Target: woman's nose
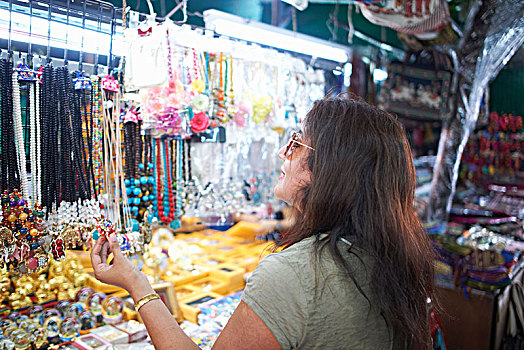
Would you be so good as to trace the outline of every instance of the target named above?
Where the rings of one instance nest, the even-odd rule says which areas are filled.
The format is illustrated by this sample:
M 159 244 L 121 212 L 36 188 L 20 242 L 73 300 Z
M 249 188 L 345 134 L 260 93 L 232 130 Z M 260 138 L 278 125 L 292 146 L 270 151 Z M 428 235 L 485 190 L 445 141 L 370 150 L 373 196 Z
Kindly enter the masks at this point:
M 283 161 L 285 161 L 286 157 L 285 158 L 285 153 L 286 145 L 283 146 L 279 149 L 277 154 L 279 158 Z

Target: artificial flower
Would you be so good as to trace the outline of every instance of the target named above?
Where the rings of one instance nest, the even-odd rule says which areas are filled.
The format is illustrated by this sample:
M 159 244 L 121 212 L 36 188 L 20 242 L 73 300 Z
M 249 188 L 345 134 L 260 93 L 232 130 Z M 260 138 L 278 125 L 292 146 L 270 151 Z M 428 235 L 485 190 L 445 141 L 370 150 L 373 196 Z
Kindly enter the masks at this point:
M 198 133 L 202 132 L 207 129 L 210 123 L 210 121 L 207 115 L 203 112 L 201 112 L 194 114 L 194 115 L 190 122 L 191 128 L 193 132 Z
M 194 111 L 199 112 L 204 112 L 208 110 L 209 106 L 209 98 L 207 95 L 203 94 L 198 94 L 193 97 L 191 101 L 191 105 Z
M 235 124 L 239 127 L 244 127 L 246 124 L 246 115 L 247 117 L 249 111 L 247 106 L 244 102 L 240 102 L 238 106 L 238 108 L 234 116 L 234 120 Z
M 195 79 L 191 84 L 193 92 L 197 93 L 201 93 L 204 91 L 205 87 L 205 82 L 201 79 Z

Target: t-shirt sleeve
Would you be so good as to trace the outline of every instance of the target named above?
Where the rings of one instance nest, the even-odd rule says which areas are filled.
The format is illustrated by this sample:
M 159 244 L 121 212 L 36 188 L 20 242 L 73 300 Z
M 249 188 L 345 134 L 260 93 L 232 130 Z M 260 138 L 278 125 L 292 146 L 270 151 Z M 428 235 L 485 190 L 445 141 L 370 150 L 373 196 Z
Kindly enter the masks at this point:
M 241 298 L 259 317 L 271 331 L 283 349 L 292 349 L 297 347 L 305 335 L 305 331 L 307 323 L 307 302 L 301 281 L 297 273 L 285 258 L 276 253 L 269 255 L 262 260 L 249 279 Z

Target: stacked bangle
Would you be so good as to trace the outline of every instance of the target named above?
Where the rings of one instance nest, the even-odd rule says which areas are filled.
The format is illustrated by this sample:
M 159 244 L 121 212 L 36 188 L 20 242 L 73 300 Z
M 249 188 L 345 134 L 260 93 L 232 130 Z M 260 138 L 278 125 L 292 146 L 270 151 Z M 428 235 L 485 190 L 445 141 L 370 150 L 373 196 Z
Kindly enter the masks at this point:
M 135 310 L 138 312 L 142 306 L 151 301 L 156 299 L 160 299 L 159 295 L 156 293 L 150 293 L 143 297 L 135 303 Z

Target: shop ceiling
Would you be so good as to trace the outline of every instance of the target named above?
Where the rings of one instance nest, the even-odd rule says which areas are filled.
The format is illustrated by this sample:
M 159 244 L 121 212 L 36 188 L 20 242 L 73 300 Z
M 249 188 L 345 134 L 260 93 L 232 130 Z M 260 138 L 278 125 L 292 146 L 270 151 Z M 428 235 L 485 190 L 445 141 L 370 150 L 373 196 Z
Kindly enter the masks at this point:
M 215 9 L 237 15 L 246 18 L 274 25 L 292 30 L 294 25 L 292 20 L 294 8 L 290 5 L 280 0 L 216 0 L 212 1 L 206 0 L 188 0 L 188 24 L 199 26 L 205 26 L 201 14 L 208 9 Z M 296 17 L 296 30 L 301 33 L 348 45 L 348 8 L 347 1 L 338 1 L 310 0 L 307 8 L 303 11 L 295 11 Z M 355 29 L 380 42 L 402 49 L 403 46 L 395 31 L 370 23 L 353 7 L 349 14 Z M 158 17 L 164 17 L 178 2 L 171 0 L 150 0 Z M 146 0 L 127 0 L 127 5 L 133 10 L 143 13 L 150 13 Z M 370 48 L 369 43 L 354 37 L 351 45 L 363 48 Z M 170 18 L 176 20 L 182 20 L 182 13 L 179 11 Z M 117 7 L 122 7 L 122 0 L 109 0 Z

